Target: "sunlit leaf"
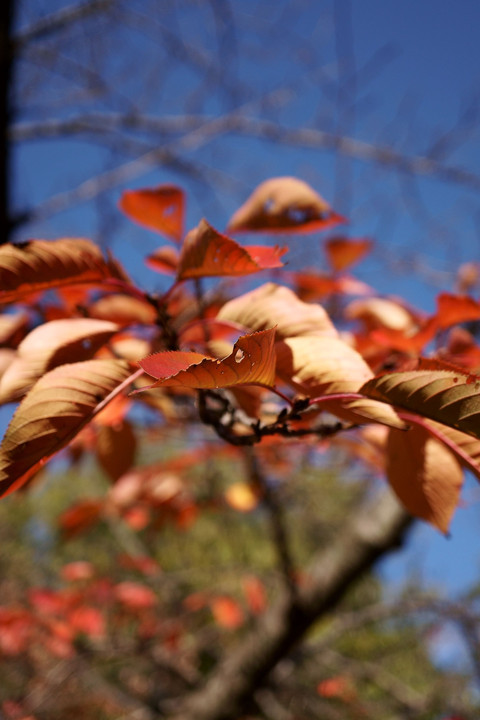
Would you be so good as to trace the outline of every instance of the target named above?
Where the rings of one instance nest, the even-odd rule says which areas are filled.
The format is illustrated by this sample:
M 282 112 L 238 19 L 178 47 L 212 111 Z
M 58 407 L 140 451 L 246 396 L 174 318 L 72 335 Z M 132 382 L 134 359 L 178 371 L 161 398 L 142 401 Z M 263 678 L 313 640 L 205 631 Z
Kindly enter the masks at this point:
M 39 380 L 18 407 L 7 430 L 0 449 L 0 493 L 3 495 L 18 488 L 55 453 L 68 443 L 92 417 L 96 408 L 130 373 L 128 364 L 118 360 L 90 360 L 85 362 L 62 365 L 49 372 Z
M 165 184 L 157 187 L 123 192 L 119 206 L 128 217 L 141 225 L 165 235 L 178 243 L 182 240 L 184 232 L 185 199 L 183 190 L 177 186 Z
M 338 334 L 328 315 L 321 305 L 301 302 L 293 291 L 288 288 L 272 283 L 267 283 L 226 303 L 218 313 L 218 319 L 233 321 L 255 330 L 262 330 L 275 325 L 277 339 L 293 336 L 308 335 L 329 336 L 336 337 Z
M 361 392 L 368 397 L 383 401 L 437 421 L 480 439 L 480 377 L 463 372 L 459 369 L 436 369 L 443 366 L 440 362 L 429 363 L 426 361 L 415 371 L 386 373 L 370 380 L 361 388 Z
M 146 257 L 145 261 L 147 266 L 156 271 L 159 272 L 170 275 L 175 275 L 177 271 L 179 259 L 179 254 L 176 248 L 170 246 L 166 246 L 157 249 L 154 253 Z
M 337 337 L 302 336 L 289 338 L 276 344 L 277 360 L 277 375 L 286 383 L 302 394 L 314 398 L 342 393 L 356 393 L 367 379 L 372 376 L 372 372 L 359 353 Z M 404 424 L 392 408 L 377 402 L 358 400 L 333 400 L 322 402 L 322 408 L 350 422 L 359 423 L 371 421 L 378 422 L 397 427 L 404 427 Z
M 390 484 L 402 503 L 412 515 L 426 520 L 443 532 L 447 532 L 454 512 L 457 506 L 463 482 L 463 472 L 459 463 L 450 450 L 423 427 L 414 426 L 405 432 L 391 429 L 387 443 L 387 476 Z
M 464 295 L 455 295 L 447 293 L 440 293 L 437 298 L 437 310 L 436 319 L 439 328 L 444 329 L 452 325 L 465 322 L 476 320 L 480 319 L 480 304 L 471 297 Z
M 397 301 L 385 298 L 381 298 L 375 297 L 355 300 L 347 305 L 345 309 L 345 315 L 347 319 L 361 321 L 364 326 L 369 330 L 380 328 L 386 328 L 390 330 L 406 332 L 412 332 L 417 329 L 417 322 L 413 314 Z
M 34 240 L 18 245 L 5 244 L 0 247 L 0 304 L 17 301 L 39 291 L 75 284 L 99 284 L 109 278 L 119 278 L 118 272 L 111 263 L 105 260 L 100 249 L 89 240 L 76 238 L 68 238 L 54 241 Z
M 225 491 L 224 496 L 227 503 L 234 509 L 241 512 L 249 512 L 256 508 L 259 502 L 259 497 L 258 492 L 255 492 L 251 485 L 251 484 L 239 481 L 231 484 Z
M 284 265 L 279 259 L 287 250 L 276 247 L 242 247 L 232 239 L 218 232 L 203 219 L 197 227 L 188 233 L 183 245 L 177 272 L 177 279 L 182 280 L 190 278 L 216 276 L 242 276 L 258 272 L 265 269 L 278 268 Z
M 373 241 L 367 238 L 353 239 L 339 236 L 329 239 L 325 244 L 325 250 L 330 265 L 333 270 L 337 272 L 345 270 L 358 262 L 370 252 L 373 246 Z
M 232 353 L 222 360 L 216 360 L 197 353 L 175 352 L 162 352 L 151 355 L 139 362 L 144 371 L 153 377 L 157 378 L 157 382 L 141 390 L 159 387 L 172 387 L 179 386 L 187 388 L 209 389 L 248 384 L 274 385 L 275 375 L 275 355 L 274 346 L 275 328 L 240 337 L 235 344 Z
M 28 314 L 23 312 L 12 314 L 4 314 L 0 315 L 0 345 L 3 347 L 16 347 L 25 334 L 28 322 Z
M 133 297 L 123 294 L 111 294 L 103 297 L 88 306 L 88 311 L 89 317 L 101 320 L 107 320 L 118 325 L 123 326 L 138 324 L 150 324 L 155 322 L 156 318 L 156 311 L 152 304 L 139 298 Z
M 293 177 L 280 177 L 270 179 L 260 184 L 248 199 L 236 212 L 229 221 L 227 232 L 260 232 L 308 233 L 327 229 L 341 223 L 346 222 L 344 218 L 333 211 L 325 200 L 305 182 Z
M 0 380 L 0 402 L 9 402 L 24 394 L 43 374 L 57 366 L 90 359 L 105 342 L 118 330 L 118 326 L 111 322 L 93 319 L 73 318 L 50 321 L 37 327 L 28 334 L 19 345 L 17 358 L 10 365 Z

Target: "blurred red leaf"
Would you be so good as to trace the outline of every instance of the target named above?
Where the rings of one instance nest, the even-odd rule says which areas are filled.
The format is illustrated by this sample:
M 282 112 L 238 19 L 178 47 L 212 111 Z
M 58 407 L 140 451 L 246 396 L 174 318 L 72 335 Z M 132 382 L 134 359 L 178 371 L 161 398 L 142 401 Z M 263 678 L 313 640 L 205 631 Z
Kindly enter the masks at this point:
M 243 611 L 240 605 L 233 598 L 226 596 L 217 596 L 210 601 L 211 610 L 216 623 L 222 627 L 233 630 L 242 626 L 245 620 Z
M 124 192 L 119 203 L 121 210 L 131 219 L 143 226 L 163 234 L 177 242 L 181 242 L 184 232 L 185 199 L 183 190 L 177 186 L 166 184 L 157 187 Z
M 480 319 L 480 304 L 470 297 L 465 295 L 455 295 L 447 293 L 442 293 L 437 296 L 437 307 L 436 320 L 439 328 L 444 329 L 452 325 L 465 322 L 476 320 Z
M 364 256 L 370 252 L 373 246 L 373 241 L 367 238 L 354 239 L 338 236 L 328 240 L 325 245 L 325 249 L 328 260 L 333 270 L 337 272 L 342 271 L 360 261 Z
M 146 586 L 139 583 L 126 581 L 118 584 L 115 588 L 114 594 L 116 599 L 126 608 L 135 612 L 144 610 L 152 607 L 157 604 L 157 598 L 154 592 Z
M 168 246 L 159 248 L 145 259 L 146 265 L 155 271 L 171 275 L 175 275 L 177 271 L 179 259 L 179 254 L 176 248 Z

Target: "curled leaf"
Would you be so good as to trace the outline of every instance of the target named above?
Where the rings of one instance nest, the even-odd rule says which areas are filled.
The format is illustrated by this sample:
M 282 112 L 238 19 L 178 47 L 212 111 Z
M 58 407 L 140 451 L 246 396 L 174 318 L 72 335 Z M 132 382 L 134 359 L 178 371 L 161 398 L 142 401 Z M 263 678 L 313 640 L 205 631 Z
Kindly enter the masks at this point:
M 39 380 L 18 407 L 8 427 L 0 449 L 0 493 L 3 495 L 16 489 L 29 479 L 52 455 L 62 448 L 91 420 L 97 407 L 130 373 L 128 363 L 116 360 L 90 360 L 85 362 L 62 365 L 49 372 Z
M 345 219 L 333 211 L 325 200 L 305 182 L 293 177 L 276 177 L 268 180 L 260 184 L 246 201 L 236 212 L 229 221 L 227 232 L 261 232 L 308 233 L 327 229 L 341 223 L 345 222 Z
M 138 391 L 149 390 L 156 387 L 179 387 L 202 389 L 209 389 L 248 384 L 274 385 L 275 375 L 275 355 L 274 346 L 275 328 L 240 337 L 234 345 L 232 353 L 222 360 L 216 360 L 197 353 L 179 352 L 162 352 L 151 355 L 138 362 L 145 372 L 155 378 L 157 382 Z
M 405 426 L 393 409 L 378 402 L 360 400 L 336 399 L 328 400 L 328 396 L 347 393 L 357 393 L 367 378 L 372 377 L 372 372 L 359 353 L 340 339 L 334 337 L 303 336 L 287 338 L 276 344 L 277 360 L 277 374 L 284 382 L 303 394 L 311 398 L 327 397 L 326 401 L 321 403 L 323 408 L 343 419 L 353 423 L 378 422 L 401 428 Z
M 448 530 L 452 516 L 457 506 L 463 482 L 463 471 L 453 453 L 442 443 L 435 438 L 423 427 L 413 426 L 406 432 L 391 429 L 387 443 L 387 476 L 390 484 L 400 500 L 412 515 L 425 519 L 445 534 Z
M 246 327 L 256 330 L 262 330 L 275 325 L 277 338 L 281 339 L 287 337 L 305 335 L 312 335 L 336 337 L 338 334 L 328 315 L 321 305 L 306 303 L 298 299 L 295 293 L 288 288 L 272 283 L 267 283 L 252 291 L 238 297 L 226 303 L 218 313 L 218 319 L 236 322 Z
M 93 319 L 74 318 L 54 320 L 37 327 L 29 333 L 19 345 L 17 357 L 0 379 L 0 402 L 9 402 L 21 396 L 44 374 L 58 365 L 90 359 L 105 342 L 118 330 L 118 326 L 111 322 Z
M 265 269 L 278 268 L 284 265 L 279 259 L 287 250 L 276 247 L 261 247 L 257 246 L 243 247 L 230 238 L 218 232 L 203 219 L 198 226 L 187 234 L 184 243 L 179 261 L 177 272 L 178 280 L 201 277 L 218 276 L 241 276 L 258 272 Z
M 18 245 L 6 244 L 0 247 L 0 303 L 16 302 L 36 292 L 73 284 L 98 284 L 108 278 L 119 278 L 121 273 L 113 262 L 105 261 L 100 249 L 89 240 L 76 238 L 67 238 L 54 241 L 34 240 Z
M 176 248 L 169 246 L 159 248 L 146 258 L 146 265 L 157 272 L 158 272 L 170 275 L 175 275 L 177 271 L 179 256 L 178 251 Z
M 177 186 L 166 184 L 157 187 L 123 192 L 119 205 L 120 209 L 131 219 L 143 226 L 163 234 L 177 242 L 181 242 L 184 232 L 185 198 L 183 190 Z
M 426 361 L 418 370 L 388 373 L 375 377 L 364 384 L 360 391 L 365 396 L 397 406 L 452 427 L 480 439 L 480 377 L 463 372 L 459 369 L 435 369 L 443 365 L 439 362 L 430 363 Z
M 437 308 L 436 319 L 439 328 L 444 329 L 452 325 L 465 322 L 476 320 L 480 319 L 480 304 L 472 298 L 466 295 L 455 295 L 448 293 L 441 293 L 437 298 Z

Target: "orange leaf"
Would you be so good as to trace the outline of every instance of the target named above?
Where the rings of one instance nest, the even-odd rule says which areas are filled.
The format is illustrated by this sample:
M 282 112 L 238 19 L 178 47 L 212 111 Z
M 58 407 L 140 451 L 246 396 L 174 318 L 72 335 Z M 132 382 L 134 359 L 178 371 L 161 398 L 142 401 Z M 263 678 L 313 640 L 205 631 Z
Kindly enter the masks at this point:
M 228 596 L 218 596 L 211 600 L 210 605 L 214 618 L 218 625 L 233 630 L 241 627 L 244 623 L 244 615 L 241 607 L 235 600 Z
M 101 320 L 107 320 L 122 326 L 138 324 L 150 324 L 155 322 L 156 316 L 156 309 L 148 302 L 135 297 L 131 297 L 123 294 L 111 294 L 103 297 L 91 304 L 88 308 L 89 317 Z
M 0 449 L 0 493 L 3 495 L 21 486 L 55 453 L 66 445 L 92 418 L 96 408 L 130 373 L 128 364 L 118 360 L 90 360 L 85 362 L 62 365 L 43 376 L 34 386 L 18 407 L 8 427 Z
M 159 248 L 145 259 L 146 265 L 155 271 L 171 275 L 175 275 L 177 271 L 179 256 L 177 249 L 169 246 Z
M 203 219 L 198 226 L 187 234 L 182 249 L 177 272 L 178 281 L 190 278 L 214 276 L 241 276 L 258 272 L 265 269 L 283 267 L 280 257 L 285 253 L 287 249 L 254 246 L 244 248 L 232 239 L 218 232 Z
M 387 476 L 390 484 L 400 500 L 411 514 L 426 520 L 443 532 L 447 532 L 453 514 L 458 504 L 459 496 L 463 483 L 463 470 L 453 454 L 445 445 L 436 439 L 423 427 L 413 426 L 406 432 L 391 429 L 387 443 Z
M 327 202 L 306 183 L 294 177 L 280 177 L 270 179 L 260 184 L 246 201 L 231 218 L 227 228 L 227 232 L 259 232 L 308 233 L 327 229 L 341 223 L 346 222 L 344 218 L 332 211 Z
M 156 383 L 138 390 L 136 392 L 157 387 L 172 387 L 179 386 L 187 388 L 209 389 L 248 384 L 258 384 L 273 387 L 275 378 L 275 356 L 274 345 L 275 328 L 240 337 L 235 344 L 232 353 L 222 360 L 216 360 L 197 353 L 175 352 L 163 352 L 150 355 L 138 363 L 146 373 L 158 379 Z
M 261 614 L 265 609 L 267 605 L 267 597 L 264 586 L 260 579 L 254 576 L 249 576 L 243 579 L 243 589 L 250 611 L 255 615 Z
M 184 232 L 184 224 L 185 202 L 183 190 L 177 186 L 165 184 L 157 187 L 124 192 L 119 203 L 119 207 L 129 218 L 150 229 L 164 234 L 176 242 L 181 242 Z
M 118 331 L 118 326 L 107 321 L 79 318 L 70 318 L 51 321 L 37 327 L 28 334 L 19 345 L 17 358 L 8 368 L 0 380 L 0 402 L 9 402 L 23 395 L 43 374 L 57 366 L 89 359 Z
M 271 283 L 267 283 L 252 291 L 238 297 L 226 303 L 217 315 L 218 319 L 232 321 L 254 330 L 263 330 L 269 327 L 276 326 L 276 335 L 278 339 L 291 336 L 308 335 L 329 336 L 336 337 L 338 333 L 322 306 L 302 302 L 291 289 Z
M 124 279 L 113 263 L 105 261 L 100 249 L 87 239 L 68 238 L 54 241 L 36 240 L 16 245 L 6 244 L 0 247 L 0 303 L 16 302 L 36 292 L 74 284 L 100 284 L 108 278 Z
M 62 513 L 59 519 L 59 527 L 64 538 L 68 539 L 73 538 L 98 522 L 103 508 L 103 504 L 101 500 L 91 500 L 87 499 L 77 503 Z
M 455 295 L 447 293 L 441 293 L 437 298 L 437 311 L 436 318 L 439 328 L 444 329 L 452 325 L 479 319 L 480 317 L 480 304 L 467 295 Z
M 366 403 L 362 400 L 333 399 L 329 401 L 327 396 L 345 393 L 357 393 L 367 378 L 372 377 L 373 373 L 360 354 L 340 339 L 333 337 L 309 336 L 290 337 L 276 344 L 277 358 L 277 375 L 287 384 L 310 398 L 327 397 L 327 401 L 322 403 L 320 407 L 352 423 L 379 422 L 399 428 L 406 427 L 392 408 L 378 403 Z
M 373 241 L 367 238 L 354 239 L 338 236 L 328 240 L 325 245 L 325 249 L 329 263 L 333 270 L 337 272 L 344 270 L 360 261 L 364 256 L 370 252 L 373 246 Z

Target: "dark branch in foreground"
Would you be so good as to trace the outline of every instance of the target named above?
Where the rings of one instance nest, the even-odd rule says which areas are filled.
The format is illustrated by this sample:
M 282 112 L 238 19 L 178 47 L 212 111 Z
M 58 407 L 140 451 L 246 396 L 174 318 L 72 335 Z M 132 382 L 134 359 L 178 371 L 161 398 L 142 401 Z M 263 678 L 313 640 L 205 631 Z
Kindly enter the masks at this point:
M 315 622 L 337 606 L 351 586 L 369 570 L 379 558 L 401 545 L 412 520 L 388 490 L 375 501 L 345 520 L 344 529 L 331 544 L 316 556 L 307 579 L 295 595 L 284 589 L 275 605 L 263 615 L 242 644 L 217 666 L 204 686 L 181 702 L 163 709 L 171 720 L 233 720 L 244 712 L 256 690 L 262 686 L 275 666 L 300 641 Z

